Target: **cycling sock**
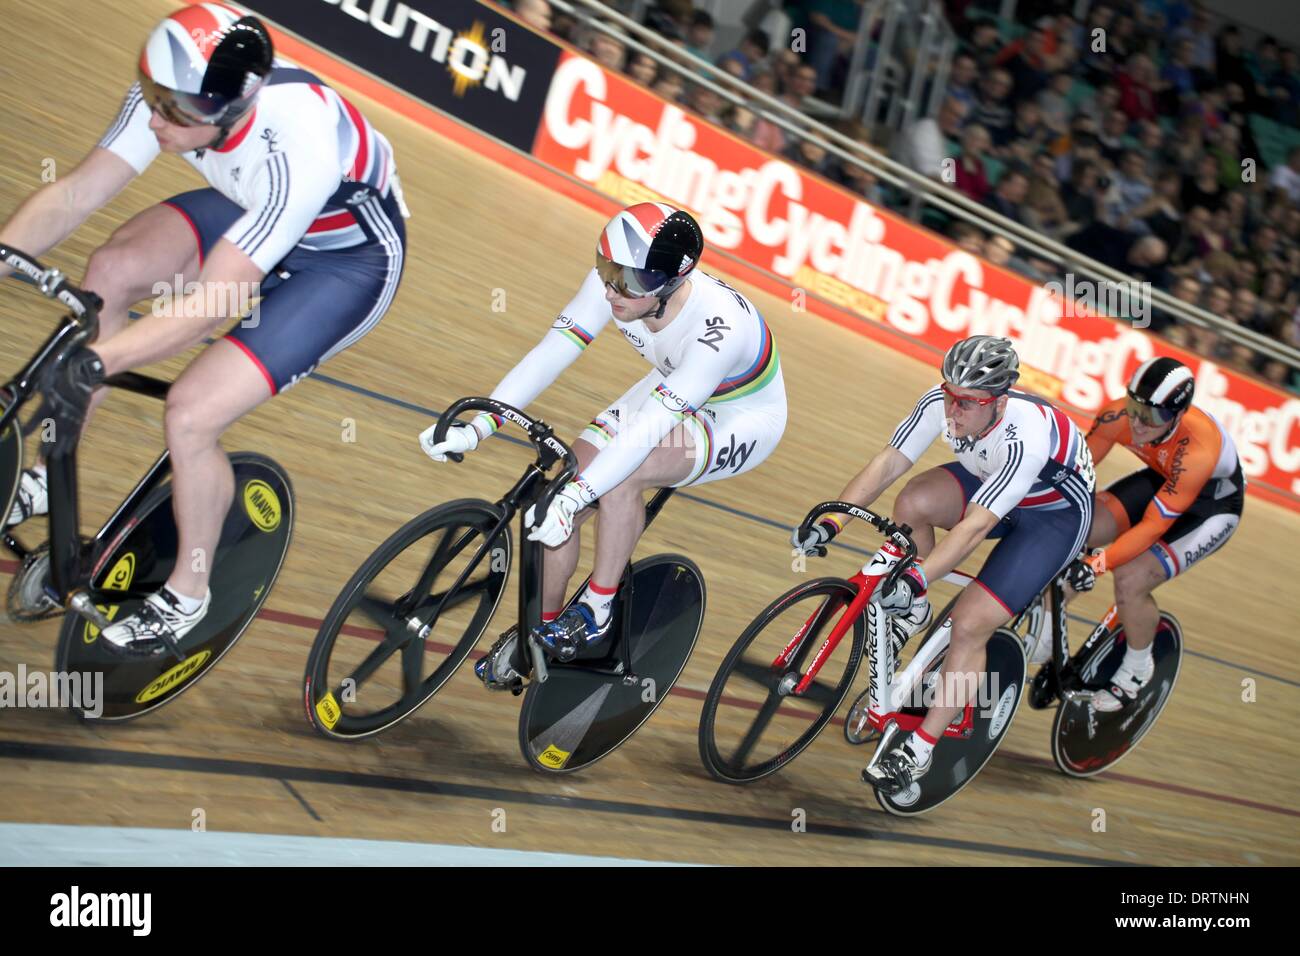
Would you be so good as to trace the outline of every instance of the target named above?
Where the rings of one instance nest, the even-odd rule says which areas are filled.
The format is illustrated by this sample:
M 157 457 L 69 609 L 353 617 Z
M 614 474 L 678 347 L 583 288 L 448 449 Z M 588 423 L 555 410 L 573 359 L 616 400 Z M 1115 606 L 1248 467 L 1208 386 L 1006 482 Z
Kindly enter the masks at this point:
M 919 763 L 924 764 L 929 760 L 937 739 L 929 737 L 922 729 L 918 728 L 911 735 L 907 742 L 915 755 Z
M 1140 650 L 1134 649 L 1131 645 L 1127 648 L 1123 664 L 1127 666 L 1129 670 L 1135 674 L 1146 674 L 1153 666 L 1153 643 Z
M 555 620 L 559 617 L 560 613 L 559 611 L 544 611 L 541 617 L 543 623 L 549 623 Z
M 598 626 L 603 625 L 608 619 L 611 613 L 612 605 L 617 592 L 617 587 L 607 589 L 597 585 L 593 579 L 589 583 L 580 600 L 591 608 Z
M 186 616 L 190 616 L 196 613 L 203 605 L 206 599 L 206 592 L 204 597 L 198 598 L 189 597 L 181 594 L 169 586 L 164 586 L 166 591 L 170 594 L 181 612 Z

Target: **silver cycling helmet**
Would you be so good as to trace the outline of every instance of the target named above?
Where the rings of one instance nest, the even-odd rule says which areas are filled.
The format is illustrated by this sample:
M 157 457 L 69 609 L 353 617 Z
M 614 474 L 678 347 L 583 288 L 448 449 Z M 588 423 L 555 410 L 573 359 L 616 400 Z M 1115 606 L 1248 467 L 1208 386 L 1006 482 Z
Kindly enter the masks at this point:
M 942 370 L 944 380 L 951 385 L 962 388 L 981 389 L 996 393 L 1006 392 L 1018 379 L 1019 360 L 1011 341 L 1007 338 L 985 335 L 975 335 L 955 343 L 945 355 Z

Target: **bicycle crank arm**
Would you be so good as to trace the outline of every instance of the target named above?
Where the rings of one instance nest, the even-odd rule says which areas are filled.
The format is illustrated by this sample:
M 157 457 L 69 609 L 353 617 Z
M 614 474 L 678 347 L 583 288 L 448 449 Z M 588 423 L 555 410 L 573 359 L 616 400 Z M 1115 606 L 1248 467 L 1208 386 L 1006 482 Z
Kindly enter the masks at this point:
M 69 609 L 101 631 L 108 629 L 113 624 L 93 602 L 89 594 L 83 590 L 73 595 L 69 601 Z
M 533 665 L 533 680 L 544 685 L 548 678 L 548 670 L 545 655 L 538 641 L 529 634 L 529 650 Z

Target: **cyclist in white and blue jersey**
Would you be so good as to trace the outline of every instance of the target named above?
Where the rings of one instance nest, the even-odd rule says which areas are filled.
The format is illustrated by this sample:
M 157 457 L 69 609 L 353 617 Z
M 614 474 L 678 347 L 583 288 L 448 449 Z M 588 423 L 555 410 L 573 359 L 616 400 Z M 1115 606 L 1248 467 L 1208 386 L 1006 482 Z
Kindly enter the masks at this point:
M 928 624 L 931 614 L 926 587 L 958 567 L 986 537 L 1000 539 L 971 586 L 966 588 L 953 608 L 951 644 L 943 664 L 940 687 L 977 687 L 986 663 L 985 646 L 993 631 L 1020 613 L 1083 550 L 1091 523 L 1095 480 L 1089 447 L 1071 420 L 1047 401 L 1010 389 L 1018 378 L 1019 360 L 1009 339 L 980 335 L 957 342 L 943 360 L 943 383 L 925 393 L 888 442 L 838 497 L 866 508 L 910 468 L 941 434 L 958 460 L 926 471 L 910 480 L 896 500 L 893 520 L 911 525 L 920 558 L 880 600 L 906 636 Z M 868 782 L 887 793 L 902 791 L 929 769 L 934 744 L 968 701 L 940 699 L 917 730 L 893 747 L 868 773 Z M 808 552 L 829 542 L 843 527 L 848 516 L 828 515 L 807 531 L 796 528 L 791 540 Z M 934 528 L 950 531 L 936 544 Z

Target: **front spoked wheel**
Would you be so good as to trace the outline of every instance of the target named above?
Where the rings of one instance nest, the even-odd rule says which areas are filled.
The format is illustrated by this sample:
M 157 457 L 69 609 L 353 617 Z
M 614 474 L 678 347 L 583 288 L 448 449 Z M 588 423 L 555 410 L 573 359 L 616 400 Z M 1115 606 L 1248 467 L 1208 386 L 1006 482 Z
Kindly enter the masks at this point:
M 307 665 L 303 692 L 308 719 L 321 734 L 340 739 L 354 739 L 378 733 L 403 720 L 436 694 L 468 656 L 487 627 L 503 595 L 512 558 L 511 536 L 500 507 L 478 500 L 465 499 L 438 506 L 408 522 L 377 549 L 341 591 L 317 635 Z
M 706 768 L 718 781 L 745 784 L 781 769 L 811 743 L 831 719 L 852 685 L 863 650 L 866 628 L 861 614 L 820 668 L 818 675 L 803 693 L 794 692 L 843 610 L 857 595 L 854 587 L 842 579 L 824 578 L 793 588 L 758 615 L 736 642 L 716 674 L 704 703 L 699 734 L 700 755 Z M 795 644 L 787 666 L 776 668 L 773 663 L 791 643 Z

